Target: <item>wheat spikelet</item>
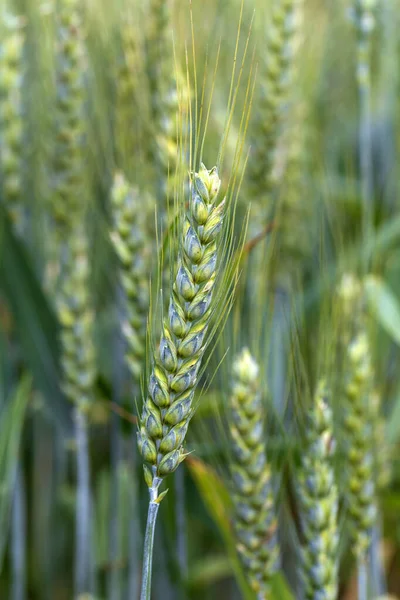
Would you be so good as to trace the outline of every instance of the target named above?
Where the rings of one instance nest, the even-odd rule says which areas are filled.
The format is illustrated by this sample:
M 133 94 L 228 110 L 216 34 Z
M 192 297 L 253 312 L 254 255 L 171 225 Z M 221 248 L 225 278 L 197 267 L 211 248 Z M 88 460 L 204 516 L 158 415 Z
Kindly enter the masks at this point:
M 374 479 L 373 440 L 371 424 L 371 395 L 373 391 L 373 373 L 369 341 L 366 326 L 361 282 L 351 276 L 344 276 L 339 289 L 339 299 L 341 303 L 344 325 L 343 329 L 342 344 L 345 355 L 343 392 L 345 404 L 344 408 L 343 425 L 345 435 L 344 448 L 347 455 L 346 484 L 345 494 L 351 526 L 351 535 L 355 554 L 360 558 L 364 557 L 369 547 L 371 530 L 375 522 L 377 512 Z
M 24 76 L 23 56 L 25 36 L 22 29 L 23 25 L 22 19 L 8 14 L 4 19 L 3 37 L 0 48 L 0 130 L 1 134 L 0 153 L 0 164 L 2 179 L 2 194 L 4 204 L 17 233 L 22 234 L 24 226 L 23 183 L 22 171 L 23 167 L 23 120 L 22 91 Z
M 280 129 L 282 113 L 286 100 L 291 78 L 293 45 L 296 39 L 296 34 L 300 12 L 301 0 L 276 0 L 273 8 L 269 30 L 269 35 L 266 45 L 266 62 L 264 70 L 261 75 L 261 88 L 257 106 L 252 139 L 252 159 L 249 165 L 248 174 L 253 196 L 257 199 L 263 200 L 268 197 L 273 186 L 273 174 L 274 154 Z
M 79 0 L 61 0 L 58 12 L 57 26 L 56 82 L 55 125 L 55 143 L 53 161 L 52 213 L 57 226 L 62 229 L 70 226 L 80 219 L 85 205 L 85 164 L 86 160 L 85 149 L 86 145 L 85 92 L 86 55 L 80 11 L 82 6 Z
M 333 447 L 332 428 L 332 416 L 330 408 L 327 402 L 327 389 L 324 381 L 320 381 L 315 396 L 313 408 L 307 423 L 307 450 L 302 459 L 302 470 L 298 481 L 299 487 L 300 521 L 305 542 L 302 549 L 301 572 L 304 589 L 304 597 L 308 600 L 335 600 L 337 596 L 338 556 L 338 535 L 337 526 L 338 504 L 338 493 L 331 459 Z
M 192 413 L 192 401 L 206 341 L 206 336 L 212 309 L 213 291 L 217 269 L 217 244 L 224 217 L 225 200 L 217 204 L 220 181 L 216 167 L 208 171 L 203 164 L 199 172 L 194 174 L 190 205 L 183 228 L 177 271 L 174 280 L 167 317 L 164 321 L 160 345 L 153 358 L 153 369 L 149 380 L 148 395 L 143 408 L 138 435 L 139 448 L 145 462 L 153 468 L 146 470 L 146 480 L 149 486 L 158 486 L 161 478 L 173 472 L 185 457 L 182 446 Z
M 134 381 L 137 385 L 142 372 L 145 354 L 146 330 L 146 322 L 149 305 L 148 288 L 148 261 L 146 255 L 147 250 L 145 236 L 144 211 L 138 191 L 132 188 L 120 172 L 115 175 L 111 196 L 113 212 L 114 229 L 110 235 L 121 265 L 121 281 L 126 297 L 126 320 L 123 325 L 123 332 L 127 343 L 126 360 Z
M 237 548 L 251 584 L 259 599 L 267 598 L 270 578 L 276 569 L 279 552 L 276 539 L 276 519 L 270 470 L 267 464 L 263 422 L 263 410 L 259 379 L 259 368 L 248 349 L 244 349 L 235 360 L 233 367 L 233 386 L 231 398 L 230 427 L 232 442 L 233 458 L 231 466 L 234 508 L 234 526 L 238 541 Z

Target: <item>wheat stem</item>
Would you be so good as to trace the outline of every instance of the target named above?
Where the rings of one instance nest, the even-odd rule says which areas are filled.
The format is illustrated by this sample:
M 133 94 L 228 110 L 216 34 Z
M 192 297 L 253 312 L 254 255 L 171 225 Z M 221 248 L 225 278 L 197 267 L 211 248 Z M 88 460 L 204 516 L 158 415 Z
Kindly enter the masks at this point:
M 374 227 L 373 222 L 374 216 L 372 156 L 372 129 L 371 106 L 371 34 L 375 26 L 374 9 L 375 0 L 355 0 L 353 10 L 353 18 L 357 36 L 357 47 L 356 72 L 359 100 L 359 151 L 361 186 L 361 193 L 363 206 L 362 219 L 362 227 L 364 242 L 370 239 L 373 234 Z M 367 272 L 370 258 L 366 254 L 365 261 L 365 267 Z
M 159 507 L 159 501 L 158 488 L 162 482 L 161 478 L 154 476 L 152 484 L 149 488 L 149 493 L 150 497 L 144 544 L 144 550 L 141 593 L 140 600 L 151 600 L 151 589 L 152 567 L 155 526 Z
M 25 557 L 27 533 L 26 526 L 26 498 L 24 481 L 22 469 L 22 465 L 20 463 L 17 468 L 13 497 L 12 516 L 11 546 L 12 554 L 12 569 L 13 573 L 12 580 L 12 589 L 11 600 L 24 600 L 26 597 L 26 561 Z
M 360 557 L 358 561 L 357 584 L 358 600 L 368 600 L 368 580 L 367 565 L 367 561 L 365 557 Z
M 183 468 L 177 470 L 175 477 L 175 506 L 176 522 L 177 538 L 176 543 L 178 564 L 180 573 L 180 577 L 183 581 L 186 579 L 188 566 L 187 559 L 187 526 L 185 510 L 185 470 Z
M 128 549 L 129 553 L 128 562 L 128 598 L 133 599 L 137 597 L 139 582 L 139 547 L 141 543 L 140 522 L 138 511 L 132 511 L 132 515 L 129 522 L 129 530 Z M 132 450 L 130 463 L 131 463 L 133 475 L 136 475 L 135 469 L 136 465 L 136 433 L 135 435 L 135 439 L 132 439 L 131 444 Z M 136 484 L 136 478 L 133 477 L 132 487 L 133 491 L 131 501 L 131 505 L 134 506 L 138 503 Z
M 369 555 L 369 562 L 371 569 L 372 590 L 374 595 L 378 597 L 383 596 L 387 593 L 387 586 L 384 567 L 381 553 L 382 531 L 382 527 L 380 515 L 378 515 L 377 523 L 372 530 L 371 539 L 371 543 Z
M 121 596 L 121 578 L 120 569 L 116 566 L 116 562 L 118 554 L 120 537 L 119 526 L 118 512 L 120 493 L 120 468 L 122 463 L 121 458 L 122 458 L 120 418 L 115 414 L 111 415 L 110 430 L 110 453 L 111 471 L 110 516 L 109 541 L 109 560 L 111 566 L 108 583 L 108 596 L 109 600 L 119 600 Z M 120 331 L 117 329 L 114 334 L 112 342 L 113 352 L 113 375 L 112 379 L 113 387 L 113 402 L 119 406 L 121 399 L 121 387 L 123 375 L 121 367 L 123 366 L 123 351 Z M 119 290 L 117 290 L 116 309 L 116 313 L 119 314 Z
M 90 520 L 91 516 L 90 503 L 90 475 L 89 466 L 87 418 L 83 411 L 77 405 L 75 412 L 76 449 L 77 469 L 77 492 L 76 515 L 75 580 L 75 598 L 81 594 L 86 593 L 90 590 L 90 573 L 91 559 L 90 536 Z

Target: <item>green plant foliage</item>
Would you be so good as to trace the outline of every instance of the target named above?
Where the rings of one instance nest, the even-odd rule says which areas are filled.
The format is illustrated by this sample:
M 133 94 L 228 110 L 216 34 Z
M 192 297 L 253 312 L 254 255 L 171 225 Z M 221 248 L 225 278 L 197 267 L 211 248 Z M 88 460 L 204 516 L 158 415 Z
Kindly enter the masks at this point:
M 48 0 L 3 0 L 0 4 L 0 520 L 0 598 L 14 600 L 289 600 L 306 597 L 363 600 L 398 594 L 400 565 L 398 522 L 400 496 L 400 188 L 398 173 L 400 138 L 398 0 Z M 327 383 L 329 411 L 323 409 L 325 394 L 318 382 Z
M 16 473 L 21 445 L 21 437 L 28 404 L 31 395 L 32 385 L 31 377 L 25 377 L 20 383 L 9 399 L 2 399 L 2 406 L 0 416 L 0 481 L 1 485 L 0 492 L 0 520 L 1 526 L 0 547 L 0 572 L 2 567 L 7 538 L 10 532 L 9 523 L 13 489 L 16 478 Z

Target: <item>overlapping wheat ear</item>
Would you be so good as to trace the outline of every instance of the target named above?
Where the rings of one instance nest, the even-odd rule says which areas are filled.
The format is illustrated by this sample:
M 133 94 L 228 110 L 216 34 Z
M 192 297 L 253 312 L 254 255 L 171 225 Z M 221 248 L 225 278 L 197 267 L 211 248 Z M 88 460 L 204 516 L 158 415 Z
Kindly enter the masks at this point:
M 90 398 L 89 390 L 93 382 L 95 361 L 92 338 L 93 320 L 89 288 L 89 266 L 87 234 L 85 228 L 86 205 L 85 198 L 86 191 L 83 160 L 85 145 L 85 91 L 83 81 L 82 67 L 86 63 L 79 4 L 79 0 L 62 0 L 58 12 L 57 67 L 56 78 L 57 90 L 55 130 L 56 128 L 53 179 L 52 215 L 65 239 L 58 238 L 56 243 L 61 267 L 59 285 L 56 291 L 56 301 L 61 325 L 62 359 L 64 378 L 64 389 L 68 399 L 85 411 Z
M 297 105 L 291 107 L 291 113 L 287 121 L 284 132 L 280 137 L 277 147 L 277 153 L 275 167 L 279 172 L 274 176 L 282 182 L 279 196 L 278 205 L 274 219 L 277 230 L 277 249 L 280 259 L 274 269 L 280 284 L 290 288 L 301 275 L 307 260 L 311 256 L 313 235 L 315 231 L 313 224 L 312 200 L 307 192 L 307 185 L 305 176 L 307 165 L 307 113 L 305 104 L 299 101 Z
M 276 534 L 277 522 L 274 504 L 274 492 L 266 456 L 264 420 L 258 365 L 246 347 L 237 357 L 233 365 L 233 384 L 230 402 L 230 420 L 229 425 L 232 443 L 232 462 L 230 466 L 232 480 L 234 511 L 233 520 L 239 554 L 250 583 L 260 600 L 268 598 L 270 578 L 277 568 L 279 552 Z
M 60 265 L 59 276 L 55 291 L 57 312 L 61 326 L 61 347 L 62 387 L 66 396 L 75 406 L 77 470 L 75 596 L 90 591 L 91 558 L 90 553 L 90 496 L 88 434 L 88 411 L 92 403 L 96 363 L 94 343 L 94 324 L 92 304 L 90 293 L 90 267 L 87 231 L 85 227 L 87 204 L 86 200 L 87 188 L 85 178 L 86 119 L 85 108 L 86 97 L 84 84 L 86 56 L 79 0 L 61 0 L 57 12 L 56 90 L 55 119 L 55 143 L 53 161 L 52 200 L 51 205 L 53 221 L 56 227 L 55 250 Z
M 304 588 L 304 598 L 308 600 L 333 600 L 337 599 L 338 583 L 338 494 L 332 460 L 334 446 L 332 430 L 332 412 L 329 406 L 326 383 L 322 379 L 319 383 L 315 394 L 314 405 L 308 417 L 306 434 L 307 440 L 307 449 L 302 458 L 301 472 L 298 481 L 298 494 L 300 510 L 300 522 L 304 542 L 301 552 L 301 575 Z
M 190 202 L 183 226 L 177 269 L 174 278 L 167 317 L 163 320 L 163 331 L 158 349 L 154 353 L 152 370 L 148 385 L 148 394 L 143 407 L 138 434 L 138 443 L 145 465 L 145 477 L 150 493 L 150 502 L 146 534 L 142 586 L 142 599 L 150 598 L 151 562 L 155 521 L 159 504 L 166 492 L 159 493 L 159 487 L 165 477 L 174 471 L 186 456 L 183 445 L 190 420 L 193 414 L 193 399 L 204 352 L 207 344 L 207 334 L 215 303 L 215 283 L 222 266 L 218 264 L 219 235 L 223 224 L 225 209 L 225 199 L 218 203 L 218 194 L 221 183 L 216 167 L 208 171 L 203 164 L 198 172 L 193 175 Z
M 342 348 L 345 354 L 343 380 L 344 409 L 343 414 L 344 442 L 344 450 L 347 456 L 346 478 L 344 491 L 350 523 L 352 548 L 360 564 L 364 564 L 371 541 L 371 530 L 375 523 L 377 515 L 373 452 L 374 443 L 371 422 L 371 398 L 374 386 L 374 376 L 371 360 L 371 354 L 363 301 L 363 291 L 360 281 L 355 277 L 348 275 L 343 278 L 339 288 L 339 300 L 341 304 L 343 319 Z
M 3 37 L 0 48 L 0 165 L 2 180 L 2 195 L 4 204 L 13 225 L 18 235 L 23 233 L 25 208 L 22 201 L 23 193 L 23 113 L 22 91 L 24 79 L 24 46 L 25 36 L 23 30 L 24 22 L 22 18 L 8 14 L 3 19 L 2 33 Z
M 149 29 L 147 37 L 147 50 L 149 83 L 152 111 L 154 138 L 154 155 L 158 181 L 157 190 L 157 195 L 162 204 L 160 208 L 164 207 L 165 199 L 173 196 L 181 177 L 180 172 L 182 160 L 179 139 L 189 100 L 189 93 L 184 76 L 179 67 L 175 64 L 172 40 L 171 5 L 170 0 L 151 0 L 149 11 Z
M 58 5 L 57 18 L 56 86 L 55 117 L 55 136 L 53 158 L 53 167 L 52 212 L 58 233 L 62 234 L 81 217 L 85 194 L 85 151 L 87 139 L 86 121 L 84 108 L 86 97 L 85 92 L 86 88 L 85 81 L 87 69 L 87 60 L 81 14 L 81 2 L 77 0 L 61 0 Z
M 251 140 L 252 152 L 252 159 L 249 164 L 248 175 L 253 198 L 264 201 L 269 195 L 273 186 L 273 172 L 274 156 L 283 112 L 291 79 L 293 62 L 293 50 L 301 14 L 302 0 L 275 0 L 272 12 L 270 25 L 268 29 L 269 33 L 265 49 L 265 67 L 261 69 L 261 81 L 259 98 L 255 108 L 255 113 L 253 133 Z
M 372 132 L 371 91 L 372 32 L 375 26 L 375 13 L 377 0 L 353 0 L 351 7 L 350 14 L 356 33 L 356 75 L 359 97 L 359 144 L 361 192 L 363 206 L 362 217 L 362 225 L 364 241 L 368 240 L 373 232 L 373 197 Z M 368 253 L 366 253 L 367 269 L 369 260 Z
M 113 229 L 111 233 L 111 239 L 121 264 L 120 278 L 126 299 L 126 317 L 123 324 L 123 332 L 127 345 L 125 358 L 138 392 L 140 377 L 143 370 L 145 356 L 147 315 L 149 307 L 148 270 L 149 249 L 146 244 L 145 227 L 145 215 L 138 190 L 130 186 L 122 173 L 116 173 L 114 179 L 111 195 L 111 200 L 113 215 Z
M 124 10 L 121 16 L 123 21 L 120 30 L 120 37 L 115 69 L 115 100 L 114 129 L 116 160 L 117 167 L 121 169 L 128 178 L 132 177 L 134 167 L 139 151 L 142 155 L 142 159 L 147 160 L 149 154 L 147 129 L 150 118 L 150 110 L 148 106 L 148 88 L 144 64 L 145 58 L 143 44 L 138 28 L 128 10 Z

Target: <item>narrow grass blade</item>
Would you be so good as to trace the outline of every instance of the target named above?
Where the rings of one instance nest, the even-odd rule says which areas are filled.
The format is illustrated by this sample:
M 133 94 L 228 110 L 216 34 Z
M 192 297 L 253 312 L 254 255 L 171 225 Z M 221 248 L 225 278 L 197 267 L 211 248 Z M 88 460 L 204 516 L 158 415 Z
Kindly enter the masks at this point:
M 229 508 L 231 505 L 231 499 L 229 493 L 224 484 L 213 469 L 200 460 L 191 457 L 187 459 L 188 467 L 203 501 L 206 507 L 218 528 L 225 544 L 235 577 L 242 593 L 244 600 L 253 600 L 254 596 L 246 581 L 236 552 L 235 543 L 235 538 L 231 529 L 229 519 Z
M 2 410 L 0 414 L 0 573 L 7 539 L 12 496 L 16 479 L 18 455 L 19 451 L 22 429 L 26 412 L 27 405 L 31 390 L 31 379 L 25 376 L 22 380 L 12 398 L 7 403 Z

